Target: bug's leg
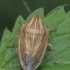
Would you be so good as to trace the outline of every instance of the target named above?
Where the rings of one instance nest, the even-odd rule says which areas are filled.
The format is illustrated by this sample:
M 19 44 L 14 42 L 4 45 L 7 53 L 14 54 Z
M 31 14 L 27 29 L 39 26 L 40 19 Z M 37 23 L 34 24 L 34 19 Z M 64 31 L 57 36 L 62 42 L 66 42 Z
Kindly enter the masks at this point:
M 55 64 L 59 64 L 59 62 L 57 62 L 55 57 L 54 50 L 51 44 L 48 44 L 48 48 L 51 49 L 54 61 Z
M 7 48 L 14 48 L 15 43 L 19 36 L 17 36 L 14 40 L 12 44 L 6 47 Z
M 23 70 L 23 68 L 19 69 L 22 70 Z
M 18 54 L 18 49 L 16 49 L 16 53 Z
M 48 29 L 49 32 L 52 32 L 58 30 L 56 29 Z
M 19 70 L 23 70 L 23 68 L 19 68 Z
M 22 26 L 26 25 L 20 21 L 19 22 Z

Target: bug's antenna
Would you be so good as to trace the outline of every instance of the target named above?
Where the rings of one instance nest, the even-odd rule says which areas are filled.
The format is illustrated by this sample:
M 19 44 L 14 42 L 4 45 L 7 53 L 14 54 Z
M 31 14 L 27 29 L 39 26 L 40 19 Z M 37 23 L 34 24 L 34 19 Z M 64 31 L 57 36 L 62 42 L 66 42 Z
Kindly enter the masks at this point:
M 23 0 L 23 2 L 30 14 L 31 14 L 31 12 L 25 1 Z
M 70 4 L 67 4 L 59 6 L 47 14 L 46 16 L 50 15 L 50 14 L 59 9 L 62 7 L 69 5 Z

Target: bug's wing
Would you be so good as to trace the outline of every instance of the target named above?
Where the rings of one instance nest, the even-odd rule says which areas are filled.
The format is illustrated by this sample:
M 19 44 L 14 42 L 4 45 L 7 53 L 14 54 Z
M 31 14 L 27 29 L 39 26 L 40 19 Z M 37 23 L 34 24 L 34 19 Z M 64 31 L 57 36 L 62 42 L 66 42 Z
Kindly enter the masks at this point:
M 36 59 L 37 61 L 35 69 L 37 69 L 37 68 L 40 64 L 42 61 L 46 51 L 47 47 L 47 41 L 49 40 L 46 39 L 42 41 L 40 47 L 39 47 L 37 52 L 36 55 Z
M 42 41 L 40 46 L 36 54 L 36 58 L 38 62 L 37 61 L 36 69 L 40 64 L 41 63 L 46 51 L 48 42 L 47 41 L 49 40 L 46 39 Z
M 42 41 L 40 47 L 38 49 L 36 55 L 33 56 L 33 57 L 30 57 L 26 54 L 26 49 L 25 46 L 23 45 L 24 41 L 23 41 L 23 38 L 21 38 L 21 35 L 19 39 L 19 47 L 18 47 L 19 58 L 20 58 L 20 61 L 23 68 L 24 70 L 35 70 L 39 65 L 40 64 L 43 58 L 46 50 L 46 51 L 47 43 L 46 43 L 46 40 Z M 21 40 L 20 40 L 21 39 Z
M 20 35 L 19 38 L 18 49 L 18 53 L 21 65 L 22 65 L 23 68 L 25 64 L 26 54 L 26 47 L 25 49 L 26 46 L 25 45 L 24 36 Z
M 24 40 L 25 38 L 21 35 L 19 38 L 19 43 L 18 52 L 20 61 L 22 66 L 24 70 L 35 70 L 40 64 L 44 56 L 47 46 L 47 39 L 42 40 L 40 45 L 36 53 L 33 57 L 29 57 L 27 53 L 26 55 L 26 46 Z

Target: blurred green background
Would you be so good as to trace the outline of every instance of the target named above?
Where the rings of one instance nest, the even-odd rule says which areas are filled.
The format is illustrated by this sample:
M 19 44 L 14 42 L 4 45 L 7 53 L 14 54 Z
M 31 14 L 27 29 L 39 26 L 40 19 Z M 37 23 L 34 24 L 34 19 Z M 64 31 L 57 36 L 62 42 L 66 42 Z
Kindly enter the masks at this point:
M 30 13 L 28 11 L 23 3 L 23 0 L 0 0 L 0 39 L 1 39 L 3 32 L 6 26 L 11 32 L 12 30 L 12 29 L 16 20 L 19 15 L 22 15 L 23 18 L 26 19 Z M 69 4 L 69 5 L 65 7 L 66 12 L 68 12 L 70 9 L 70 0 L 25 0 L 25 1 L 30 9 L 31 11 L 32 12 L 37 9 L 40 8 L 44 7 L 44 14 L 45 12 L 44 16 L 45 15 L 55 8 L 61 5 L 68 4 Z

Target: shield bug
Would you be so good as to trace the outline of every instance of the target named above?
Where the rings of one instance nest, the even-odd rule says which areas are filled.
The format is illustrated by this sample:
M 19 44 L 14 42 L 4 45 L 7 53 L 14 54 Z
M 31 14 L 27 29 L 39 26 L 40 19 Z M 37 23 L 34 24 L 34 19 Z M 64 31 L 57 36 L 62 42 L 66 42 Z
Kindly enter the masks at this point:
M 20 31 L 19 41 L 18 52 L 19 58 L 22 66 L 24 70 L 34 70 L 38 67 L 42 60 L 46 51 L 46 50 L 48 43 L 48 37 L 49 33 L 48 29 L 46 29 L 42 22 L 42 18 L 41 20 L 40 16 L 36 15 L 38 16 L 34 16 L 26 25 L 22 26 L 22 27 Z
M 52 45 L 48 43 L 49 33 L 50 30 L 45 27 L 40 16 L 38 15 L 35 16 L 27 23 L 21 27 L 20 32 L 18 46 L 18 53 L 20 61 L 21 64 L 23 69 L 26 70 L 36 70 L 38 66 L 39 66 L 43 59 L 47 48 L 49 44 L 51 47 Z M 53 55 L 55 62 L 56 62 L 54 54 L 54 52 Z M 52 48 L 52 53 L 53 51 L 53 50 Z M 28 8 L 27 5 L 26 7 Z

